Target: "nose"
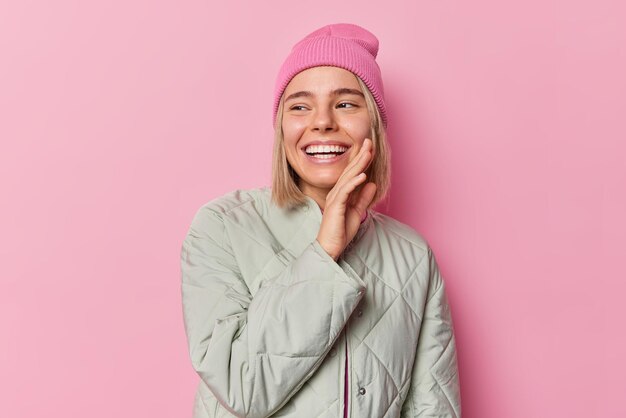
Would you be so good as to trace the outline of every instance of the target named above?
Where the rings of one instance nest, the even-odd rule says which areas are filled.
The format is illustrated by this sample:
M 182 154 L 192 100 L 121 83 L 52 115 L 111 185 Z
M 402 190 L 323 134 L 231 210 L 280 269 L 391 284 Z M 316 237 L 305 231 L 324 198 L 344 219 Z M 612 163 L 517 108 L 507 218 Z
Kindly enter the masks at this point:
M 333 114 L 330 110 L 323 108 L 318 108 L 314 114 L 312 122 L 312 130 L 317 131 L 323 132 L 330 131 L 336 129 L 336 122 Z

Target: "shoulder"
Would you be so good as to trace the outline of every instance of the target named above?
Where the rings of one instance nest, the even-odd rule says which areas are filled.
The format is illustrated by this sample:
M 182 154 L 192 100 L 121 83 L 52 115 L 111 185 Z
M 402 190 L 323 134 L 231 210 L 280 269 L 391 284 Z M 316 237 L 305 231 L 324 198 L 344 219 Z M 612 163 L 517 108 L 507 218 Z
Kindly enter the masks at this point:
M 431 282 L 433 288 L 439 288 L 441 280 L 435 255 L 431 246 L 422 233 L 411 226 L 392 217 L 373 210 L 373 223 L 375 227 L 377 242 L 376 244 L 377 250 L 381 257 L 388 257 L 396 261 L 394 265 L 406 264 L 405 269 L 423 278 L 424 282 Z
M 257 187 L 259 188 L 237 189 L 216 197 L 205 203 L 200 207 L 199 211 L 209 211 L 224 216 L 228 216 L 229 213 L 236 211 L 238 207 L 248 204 L 255 203 L 260 203 L 267 194 L 268 190 L 268 187 Z
M 388 256 L 393 259 L 402 260 L 406 260 L 412 271 L 418 267 L 429 269 L 434 261 L 434 254 L 430 244 L 421 232 L 417 230 L 413 227 L 390 216 L 379 212 L 373 211 L 373 222 L 378 246 L 382 256 Z
M 199 229 L 216 228 L 218 224 L 222 224 L 224 220 L 229 218 L 236 219 L 243 212 L 248 214 L 250 206 L 254 206 L 257 211 L 262 212 L 263 208 L 266 204 L 269 193 L 269 188 L 265 186 L 261 187 L 244 189 L 236 189 L 216 197 L 202 204 L 196 211 L 192 221 L 192 226 Z
M 399 245 L 412 248 L 416 251 L 425 253 L 430 251 L 430 245 L 422 234 L 413 227 L 390 216 L 376 211 L 372 211 L 374 224 L 378 233 L 387 239 Z

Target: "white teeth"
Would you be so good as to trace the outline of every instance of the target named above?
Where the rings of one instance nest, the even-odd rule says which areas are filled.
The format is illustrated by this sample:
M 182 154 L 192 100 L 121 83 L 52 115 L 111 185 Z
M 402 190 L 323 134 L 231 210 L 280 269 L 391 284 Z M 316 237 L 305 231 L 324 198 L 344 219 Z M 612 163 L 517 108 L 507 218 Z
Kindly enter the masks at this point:
M 319 153 L 340 152 L 345 152 L 348 148 L 343 146 L 335 145 L 326 146 L 320 145 L 311 145 L 306 147 L 305 152 L 310 154 L 315 153 Z

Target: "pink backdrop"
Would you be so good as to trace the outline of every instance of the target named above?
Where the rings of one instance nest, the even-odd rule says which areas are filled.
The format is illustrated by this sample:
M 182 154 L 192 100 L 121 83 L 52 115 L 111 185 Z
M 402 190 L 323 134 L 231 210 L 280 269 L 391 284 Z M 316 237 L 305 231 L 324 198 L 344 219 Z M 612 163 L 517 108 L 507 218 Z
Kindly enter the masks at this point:
M 57 0 L 0 2 L 0 189 L 1 193 L 0 417 L 189 417 L 197 380 L 188 357 L 182 319 L 179 261 L 180 244 L 195 211 L 206 201 L 233 189 L 269 185 L 272 147 L 271 102 L 275 74 L 293 42 L 321 25 L 345 21 L 360 24 L 377 34 L 381 43 L 379 61 L 385 79 L 393 157 L 393 186 L 388 206 L 377 208 L 420 230 L 434 248 L 447 284 L 457 338 L 464 418 L 626 417 L 624 401 L 626 338 L 622 321 L 626 318 L 624 253 L 626 234 L 625 162 L 626 54 L 625 5 L 620 1 L 474 1 L 294 2 L 118 1 L 96 2 Z

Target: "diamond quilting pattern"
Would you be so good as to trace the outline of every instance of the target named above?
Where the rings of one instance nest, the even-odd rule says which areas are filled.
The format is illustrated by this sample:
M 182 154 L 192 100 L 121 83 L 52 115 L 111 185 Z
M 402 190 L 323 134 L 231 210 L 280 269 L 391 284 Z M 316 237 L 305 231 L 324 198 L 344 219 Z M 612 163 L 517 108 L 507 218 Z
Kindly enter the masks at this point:
M 452 357 L 454 350 L 449 309 L 437 305 L 445 302 L 439 292 L 425 311 L 425 299 L 443 283 L 434 263 L 428 264 L 430 248 L 425 240 L 409 227 L 379 213 L 372 212 L 368 222 L 344 254 L 334 275 L 330 270 L 322 277 L 301 275 L 311 281 L 330 282 L 339 275 L 344 287 L 346 283 L 356 286 L 365 284 L 367 288 L 364 295 L 352 293 L 344 300 L 326 292 L 317 295 L 335 304 L 331 314 L 322 311 L 298 321 L 284 314 L 284 327 L 302 322 L 307 329 L 314 318 L 326 318 L 331 322 L 337 318 L 348 321 L 346 331 L 350 353 L 350 408 L 352 416 L 375 416 L 387 418 L 422 415 L 433 402 L 439 403 L 435 415 L 443 416 L 443 408 L 458 415 L 458 374 Z M 269 203 L 270 189 L 233 194 L 211 203 L 212 216 L 198 217 L 198 224 L 217 237 L 212 241 L 232 255 L 232 261 L 216 268 L 232 269 L 232 286 L 224 296 L 245 309 L 260 288 L 278 278 L 285 277 L 278 286 L 293 284 L 283 272 L 315 238 L 321 218 L 316 211 L 284 211 Z M 335 355 L 329 354 L 305 384 L 272 416 L 291 417 L 328 418 L 343 415 L 343 379 L 336 378 L 346 360 L 342 350 Z M 204 406 L 206 398 L 199 398 L 202 411 L 193 416 L 204 417 L 212 412 L 217 417 L 232 416 L 214 401 L 208 412 Z M 272 358 L 277 370 L 297 370 L 295 366 Z M 298 334 L 300 327 L 289 334 L 308 340 L 309 335 Z M 277 301 L 270 306 L 290 308 L 289 303 Z M 285 355 L 296 350 L 289 347 L 279 351 Z M 414 364 L 416 351 L 424 360 Z M 342 322 L 331 327 L 330 335 L 341 326 Z M 293 287 L 291 295 L 299 296 L 300 289 Z M 306 301 L 312 296 L 307 293 L 306 297 L 294 298 Z M 303 257 L 298 267 L 310 261 Z M 341 268 L 350 277 L 351 281 L 341 274 Z M 425 337 L 422 344 L 417 341 L 420 336 Z M 315 203 L 311 200 L 308 205 L 313 209 Z M 411 382 L 411 371 L 417 379 Z M 217 216 L 223 223 L 213 222 Z
M 354 373 L 358 382 L 358 386 L 366 389 L 365 395 L 357 395 L 359 410 L 368 411 L 369 416 L 376 417 L 382 417 L 386 411 L 381 409 L 385 405 L 389 405 L 396 398 L 398 391 L 393 378 L 382 363 L 366 345 L 361 344 L 356 349 L 353 356 L 364 366 L 354 369 Z
M 365 366 L 356 371 L 360 386 L 367 387 L 368 383 L 381 380 L 381 373 L 388 382 L 384 385 L 386 392 L 384 396 L 388 398 L 390 403 L 398 398 L 401 387 L 406 396 L 411 373 L 422 317 L 413 306 L 420 306 L 421 302 L 417 298 L 427 294 L 428 280 L 428 264 L 423 261 L 428 259 L 426 252 L 415 255 L 415 249 L 411 256 L 413 260 L 413 267 L 402 272 L 396 271 L 393 280 L 387 280 L 389 273 L 384 278 L 365 263 L 363 259 L 354 253 L 347 260 L 352 267 L 367 284 L 367 292 L 360 308 L 365 310 L 368 314 L 361 317 L 351 319 L 351 337 L 359 341 L 353 345 L 354 355 Z M 404 345 L 414 348 L 406 351 L 406 358 L 398 358 L 387 341 L 399 341 Z M 410 257 L 405 251 L 400 257 Z M 388 411 L 378 411 L 379 414 L 384 414 Z M 383 363 L 380 359 L 390 359 Z M 400 262 L 400 267 L 407 264 Z M 376 338 L 369 337 L 376 334 Z
M 374 276 L 368 269 L 358 269 L 356 271 L 359 275 L 367 284 L 367 290 L 359 308 L 366 312 L 363 316 L 351 322 L 350 329 L 351 334 L 356 337 L 361 341 L 363 340 L 399 296 L 399 293 Z M 353 319 L 357 315 L 353 314 Z
M 396 382 L 396 386 L 400 386 L 411 375 L 411 368 L 415 354 L 415 349 L 404 350 L 399 357 L 397 350 L 394 346 L 400 345 L 409 348 L 413 348 L 417 347 L 418 332 L 415 331 L 420 328 L 421 321 L 407 305 L 403 298 L 398 297 L 376 325 L 377 331 L 374 333 L 370 331 L 363 341 L 367 346 L 374 353 L 378 359 L 386 359 L 386 367 Z M 393 345 L 388 343 L 393 340 Z

